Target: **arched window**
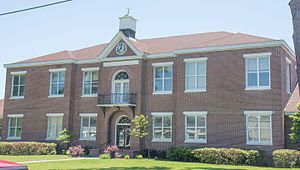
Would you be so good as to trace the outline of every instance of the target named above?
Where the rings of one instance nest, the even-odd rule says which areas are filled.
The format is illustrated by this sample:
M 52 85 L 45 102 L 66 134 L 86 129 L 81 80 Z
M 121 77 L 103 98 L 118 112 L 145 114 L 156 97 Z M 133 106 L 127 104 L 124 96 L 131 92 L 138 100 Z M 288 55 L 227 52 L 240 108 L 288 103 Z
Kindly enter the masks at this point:
M 115 80 L 125 80 L 129 79 L 129 77 L 127 73 L 123 71 L 121 72 L 120 72 L 115 76 Z
M 131 123 L 129 117 L 125 116 L 124 116 L 120 118 L 118 122 L 118 124 L 130 124 Z

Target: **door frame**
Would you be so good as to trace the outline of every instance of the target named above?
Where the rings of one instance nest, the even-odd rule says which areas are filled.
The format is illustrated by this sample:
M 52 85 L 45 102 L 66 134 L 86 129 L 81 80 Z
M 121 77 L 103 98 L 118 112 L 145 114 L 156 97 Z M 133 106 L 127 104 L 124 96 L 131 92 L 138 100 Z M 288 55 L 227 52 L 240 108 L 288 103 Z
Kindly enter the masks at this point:
M 116 146 L 118 146 L 117 139 L 117 135 L 118 129 L 117 129 L 119 125 L 124 125 L 122 126 L 127 125 L 128 125 L 130 129 L 131 125 L 131 123 L 124 123 L 120 124 L 119 122 L 121 118 L 125 117 L 129 118 L 130 121 L 130 117 L 126 115 L 122 115 L 120 116 L 116 119 L 115 126 L 115 142 L 114 142 Z
M 130 90 L 130 81 L 129 76 L 127 72 L 128 71 L 123 70 L 119 70 L 117 71 L 116 71 L 112 77 L 111 93 L 114 94 L 115 94 L 115 83 L 121 83 L 121 89 L 122 93 L 120 94 L 124 93 L 123 91 L 124 83 L 128 82 L 128 94 Z M 119 80 L 115 80 L 115 77 L 121 72 L 126 72 L 128 76 L 128 79 Z M 123 102 L 123 97 L 122 100 Z M 112 100 L 113 102 L 113 99 Z

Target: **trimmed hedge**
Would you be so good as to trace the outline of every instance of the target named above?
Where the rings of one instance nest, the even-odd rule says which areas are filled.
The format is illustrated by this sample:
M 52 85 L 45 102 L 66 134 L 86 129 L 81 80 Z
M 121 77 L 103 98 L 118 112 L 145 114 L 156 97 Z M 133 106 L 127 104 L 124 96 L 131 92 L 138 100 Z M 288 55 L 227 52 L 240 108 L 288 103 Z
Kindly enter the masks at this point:
M 0 142 L 0 155 L 55 155 L 56 153 L 56 145 L 58 144 L 52 143 L 33 142 Z
M 167 160 L 180 161 L 198 162 L 205 163 L 222 164 L 233 165 L 265 165 L 264 155 L 261 151 L 255 150 L 246 150 L 230 148 L 231 149 L 223 148 L 200 148 L 198 149 L 186 147 L 178 147 L 170 146 L 167 150 Z
M 273 157 L 274 163 L 276 167 L 286 168 L 290 167 L 291 168 L 300 168 L 300 151 L 295 150 L 281 149 L 273 152 Z

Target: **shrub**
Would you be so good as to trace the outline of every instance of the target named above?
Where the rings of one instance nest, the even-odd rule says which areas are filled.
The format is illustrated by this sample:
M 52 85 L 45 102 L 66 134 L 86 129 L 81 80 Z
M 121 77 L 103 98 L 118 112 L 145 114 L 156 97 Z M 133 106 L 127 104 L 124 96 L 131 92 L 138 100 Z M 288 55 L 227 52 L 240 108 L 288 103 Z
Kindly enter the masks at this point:
M 300 151 L 284 149 L 280 149 L 273 152 L 273 158 L 275 166 L 277 167 L 288 168 L 286 167 L 295 168 L 299 168 L 300 166 Z
M 150 158 L 158 157 L 159 158 L 166 158 L 166 151 L 164 150 L 157 150 L 151 149 L 149 150 L 150 156 Z M 148 157 L 148 150 L 146 149 L 139 152 L 139 154 L 140 154 L 144 157 Z
M 116 153 L 118 153 L 119 150 L 117 146 L 115 145 L 111 146 L 107 146 L 105 150 L 102 152 L 105 154 L 110 154 L 111 157 L 115 157 Z
M 126 154 L 125 153 L 121 153 L 121 158 L 125 158 Z
M 204 163 L 222 164 L 233 165 L 260 165 L 264 163 L 263 160 L 263 156 L 259 151 L 255 150 L 246 150 L 230 148 L 203 148 L 199 149 L 196 149 L 192 151 L 192 152 L 199 162 Z
M 186 161 L 190 162 L 191 161 L 195 161 L 196 159 L 193 153 L 192 152 L 194 148 L 186 147 L 179 147 L 172 146 L 168 147 L 168 148 L 166 152 L 166 157 L 168 160 L 177 161 Z
M 130 157 L 131 156 L 127 155 L 123 158 L 128 159 L 130 159 Z
M 100 154 L 99 158 L 102 159 L 111 159 L 111 155 L 108 153 L 104 154 Z
M 82 145 L 78 145 L 78 146 L 69 147 L 68 151 L 70 152 L 70 156 L 75 157 L 79 157 L 84 155 L 84 149 L 80 146 Z
M 0 142 L 0 155 L 55 155 L 56 153 L 56 146 L 58 146 L 54 143 L 33 142 Z
M 86 156 L 90 155 L 90 149 L 92 149 L 92 147 L 88 145 L 87 145 L 82 148 L 84 148 L 84 152 Z
M 136 159 L 143 159 L 143 156 L 141 155 L 136 155 Z

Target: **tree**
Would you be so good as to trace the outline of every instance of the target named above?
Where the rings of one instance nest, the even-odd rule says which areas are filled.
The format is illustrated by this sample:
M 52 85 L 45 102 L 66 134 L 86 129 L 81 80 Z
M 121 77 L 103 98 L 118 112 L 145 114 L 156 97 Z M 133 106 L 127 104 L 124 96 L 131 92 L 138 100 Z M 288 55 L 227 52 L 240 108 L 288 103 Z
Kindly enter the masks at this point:
M 71 133 L 70 131 L 65 128 L 66 129 L 62 130 L 59 134 L 61 135 L 57 138 L 57 141 L 61 143 L 62 144 L 66 143 L 68 145 L 72 145 L 72 144 L 76 138 L 78 136 L 74 133 Z
M 292 118 L 293 123 L 292 128 L 291 127 L 292 133 L 288 135 L 290 135 L 290 140 L 291 138 L 292 142 L 296 143 L 300 143 L 300 107 L 300 103 L 298 103 L 297 108 L 299 111 L 299 112 L 296 113 L 290 116 L 291 120 Z
M 134 125 L 135 127 L 131 130 L 130 135 L 133 136 L 140 137 L 138 138 L 143 139 L 145 138 L 146 146 L 149 159 L 150 157 L 150 153 L 148 143 L 149 145 L 149 138 L 147 138 L 149 134 L 149 131 L 150 125 L 148 120 L 149 116 L 144 116 L 143 114 L 139 116 L 135 116 L 135 118 L 131 121 L 136 125 Z

